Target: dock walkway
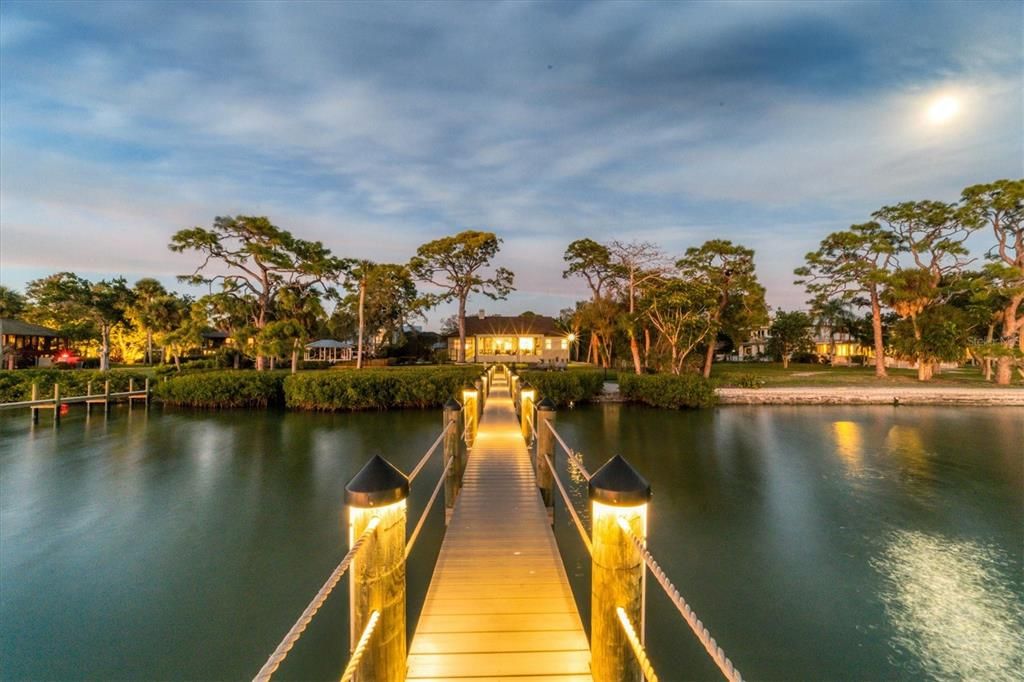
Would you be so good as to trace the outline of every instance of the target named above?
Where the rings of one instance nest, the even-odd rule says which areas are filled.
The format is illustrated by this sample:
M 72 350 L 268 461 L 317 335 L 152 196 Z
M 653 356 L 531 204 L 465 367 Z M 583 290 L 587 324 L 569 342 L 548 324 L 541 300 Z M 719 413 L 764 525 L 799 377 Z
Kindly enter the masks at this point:
M 507 384 L 496 376 L 469 459 L 460 493 L 445 536 L 420 618 L 409 650 L 407 680 L 546 680 L 552 682 L 579 682 L 591 679 L 589 646 L 535 479 L 530 457 L 515 414 Z

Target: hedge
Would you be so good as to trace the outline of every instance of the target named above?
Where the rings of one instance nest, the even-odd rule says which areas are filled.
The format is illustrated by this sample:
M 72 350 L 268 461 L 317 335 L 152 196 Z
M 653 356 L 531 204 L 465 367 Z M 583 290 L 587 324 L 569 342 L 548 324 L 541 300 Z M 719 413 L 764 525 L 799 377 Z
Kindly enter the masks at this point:
M 206 408 L 265 407 L 282 404 L 285 371 L 259 372 L 251 370 L 224 370 L 180 375 L 155 384 L 153 392 L 154 397 L 168 404 L 180 406 Z
M 619 388 L 621 396 L 629 401 L 642 403 L 651 406 L 674 409 L 711 407 L 716 403 L 716 396 L 713 384 L 698 374 L 673 375 L 669 374 L 641 375 L 619 373 Z
M 332 411 L 401 408 L 425 408 L 440 407 L 449 399 L 457 396 L 462 387 L 478 378 L 482 373 L 481 367 L 445 367 L 357 370 L 301 373 L 289 376 L 284 383 L 285 404 L 290 408 Z
M 584 402 L 594 398 L 602 393 L 605 374 L 603 370 L 555 371 L 526 370 L 519 373 L 520 377 L 537 389 L 540 398 L 549 398 L 558 408 L 572 403 Z
M 103 392 L 104 381 L 110 380 L 112 392 L 128 391 L 129 378 L 135 378 L 137 388 L 141 388 L 146 376 L 135 371 L 125 370 L 114 370 L 104 373 L 93 370 L 32 369 L 0 371 L 0 402 L 15 402 L 31 399 L 31 385 L 35 382 L 38 386 L 38 397 L 43 398 L 53 397 L 53 383 L 59 383 L 61 387 L 61 394 L 65 396 L 77 396 L 86 394 L 89 380 L 93 382 L 93 393 Z

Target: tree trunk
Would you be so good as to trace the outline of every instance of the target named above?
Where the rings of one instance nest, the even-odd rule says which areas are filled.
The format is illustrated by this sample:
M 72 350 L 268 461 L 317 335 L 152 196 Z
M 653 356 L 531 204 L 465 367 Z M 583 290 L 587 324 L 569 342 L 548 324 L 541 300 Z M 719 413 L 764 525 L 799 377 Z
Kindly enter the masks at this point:
M 151 330 L 147 329 L 146 333 L 147 339 L 147 364 L 152 366 L 153 362 L 152 358 L 153 350 L 153 335 Z
M 173 356 L 174 361 L 175 365 L 176 371 L 180 372 L 181 371 L 180 360 L 180 354 L 176 353 Z
M 600 362 L 599 347 L 600 343 L 596 332 L 591 332 L 590 337 L 590 341 L 588 345 L 587 363 L 597 364 Z
M 992 381 L 992 359 L 987 353 L 982 359 L 983 372 L 985 381 Z M 995 324 L 993 323 L 988 325 L 986 337 L 986 344 L 992 344 L 994 336 Z
M 702 375 L 706 379 L 710 377 L 714 356 L 715 344 L 714 341 L 708 343 L 708 346 L 704 359 Z
M 635 373 L 639 375 L 642 373 L 642 367 L 639 346 L 634 330 L 630 328 L 629 335 L 630 348 L 634 366 Z
M 671 370 L 674 375 L 678 375 L 680 373 L 680 369 L 677 363 L 678 350 L 676 345 L 677 344 L 673 342 L 671 346 Z
M 1022 297 L 1015 297 L 1004 310 L 1003 318 L 1002 341 L 1008 351 L 1012 351 L 1015 345 L 1024 344 L 1024 338 L 1017 339 L 1018 331 L 1017 311 L 1022 301 Z M 1009 385 L 1012 380 L 1014 359 L 1007 355 L 998 358 L 996 370 L 996 385 Z
M 782 353 L 782 360 L 784 369 L 788 369 L 790 357 L 787 353 Z
M 240 368 L 240 362 L 241 354 L 239 353 L 235 353 L 233 361 L 233 366 L 236 370 Z
M 649 327 L 644 326 L 644 347 L 643 364 L 645 368 L 649 366 L 649 358 L 651 346 L 651 336 Z
M 888 375 L 885 366 L 885 353 L 882 328 L 881 313 L 881 307 L 877 291 L 877 287 L 872 286 L 870 290 L 870 296 L 872 315 L 872 322 L 875 358 L 875 376 L 882 379 Z
M 364 328 L 365 324 L 364 319 L 364 311 L 365 293 L 366 285 L 365 278 L 360 280 L 358 318 L 358 328 L 357 357 L 356 368 L 361 369 L 363 365 L 363 350 Z
M 269 358 L 269 369 L 272 371 L 276 369 L 276 356 L 272 354 Z
M 917 375 L 918 381 L 927 381 L 931 378 L 930 365 L 926 360 L 923 354 L 919 349 L 917 352 Z M 911 320 L 915 339 L 919 345 L 922 339 L 922 334 L 917 324 L 916 315 L 911 315 Z
M 291 356 L 291 373 L 296 374 L 298 370 L 298 349 L 294 347 Z
M 110 350 L 110 326 L 105 324 L 101 326 L 101 344 L 100 367 L 100 371 L 107 372 L 110 368 L 109 358 Z
M 457 351 L 457 363 L 466 363 L 466 343 L 465 320 L 466 295 L 461 295 L 459 299 L 458 315 L 459 331 L 459 345 Z

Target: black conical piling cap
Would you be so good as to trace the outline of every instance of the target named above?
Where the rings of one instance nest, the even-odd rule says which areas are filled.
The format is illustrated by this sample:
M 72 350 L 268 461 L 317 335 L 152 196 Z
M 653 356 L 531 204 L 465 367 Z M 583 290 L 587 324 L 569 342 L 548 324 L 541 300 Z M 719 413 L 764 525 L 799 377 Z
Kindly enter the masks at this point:
M 345 501 L 347 505 L 364 508 L 385 506 L 407 498 L 409 494 L 409 480 L 403 473 L 379 455 L 375 455 L 349 482 L 345 488 Z
M 449 400 L 444 404 L 443 409 L 446 411 L 459 411 L 462 409 L 462 405 L 458 401 L 453 398 L 449 398 Z
M 548 398 L 544 397 L 537 403 L 536 408 L 543 411 L 554 411 L 555 407 L 554 403 Z
M 590 500 L 613 506 L 633 506 L 646 503 L 650 500 L 652 493 L 650 483 L 642 476 L 620 455 L 616 455 L 593 474 L 589 481 L 588 492 Z

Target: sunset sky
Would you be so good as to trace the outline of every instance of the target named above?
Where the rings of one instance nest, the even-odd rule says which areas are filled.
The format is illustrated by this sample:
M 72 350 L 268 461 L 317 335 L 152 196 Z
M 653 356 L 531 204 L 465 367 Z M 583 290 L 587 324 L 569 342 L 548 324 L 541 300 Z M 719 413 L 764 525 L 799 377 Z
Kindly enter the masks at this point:
M 472 299 L 471 310 L 553 313 L 585 296 L 582 283 L 562 281 L 564 247 L 575 238 L 652 240 L 674 255 L 709 238 L 727 238 L 753 248 L 770 304 L 789 308 L 803 305 L 804 293 L 792 284 L 792 271 L 825 234 L 863 220 L 886 203 L 917 199 L 955 200 L 965 185 L 1024 174 L 1024 3 L 917 3 L 365 3 L 5 3 L 0 6 L 0 283 L 21 289 L 26 281 L 62 269 L 91 277 L 155 277 L 186 292 L 173 276 L 192 270 L 196 257 L 167 250 L 172 232 L 229 214 L 265 215 L 302 238 L 323 240 L 337 255 L 403 262 L 425 241 L 467 228 L 492 230 L 505 240 L 497 263 L 515 271 L 518 291 L 505 302 Z M 433 311 L 431 326 L 451 311 Z

